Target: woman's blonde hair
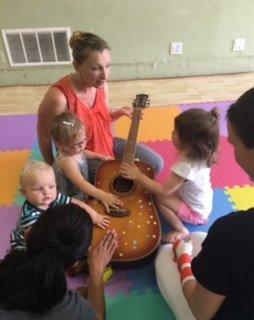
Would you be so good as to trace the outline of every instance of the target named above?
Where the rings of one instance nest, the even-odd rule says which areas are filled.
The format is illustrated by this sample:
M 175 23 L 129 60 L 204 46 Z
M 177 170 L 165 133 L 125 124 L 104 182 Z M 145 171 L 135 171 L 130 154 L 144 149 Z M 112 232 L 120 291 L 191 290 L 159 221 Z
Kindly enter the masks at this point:
M 106 49 L 110 50 L 110 48 L 106 41 L 103 40 L 103 39 L 96 35 L 92 33 L 79 31 L 75 31 L 72 35 L 69 41 L 70 46 L 72 50 L 72 53 L 74 61 L 78 64 L 82 64 L 92 52 L 97 51 L 101 52 Z
M 51 127 L 51 135 L 53 139 L 56 143 L 70 144 L 74 139 L 75 140 L 79 133 L 81 129 L 85 130 L 83 124 L 74 112 L 65 112 L 58 115 L 53 119 Z

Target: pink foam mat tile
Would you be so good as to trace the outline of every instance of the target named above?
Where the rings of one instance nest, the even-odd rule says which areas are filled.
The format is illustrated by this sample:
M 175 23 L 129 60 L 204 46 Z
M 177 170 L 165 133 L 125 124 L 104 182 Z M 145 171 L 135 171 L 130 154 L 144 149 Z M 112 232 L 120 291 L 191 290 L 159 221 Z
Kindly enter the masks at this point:
M 240 186 L 249 185 L 253 184 L 249 177 L 243 170 L 235 161 L 234 156 L 233 148 L 228 142 L 226 137 L 221 137 L 217 162 L 212 168 L 211 176 L 212 178 L 212 182 L 215 187 L 221 188 L 228 187 L 232 187 L 236 185 Z
M 214 165 L 211 171 L 211 183 L 213 187 L 219 188 L 223 189 L 224 188 L 224 184 L 223 180 L 220 175 L 218 171 L 217 169 L 216 171 L 216 165 Z
M 226 186 L 230 187 L 236 185 L 240 186 L 249 185 L 253 185 L 253 183 L 248 176 L 235 161 L 232 146 L 228 143 L 227 138 L 222 136 L 220 139 L 219 149 L 217 163 L 212 166 L 211 173 L 211 180 L 213 187 L 222 189 Z M 145 144 L 149 147 L 154 150 L 162 156 L 164 160 L 164 168 L 162 172 L 155 179 L 160 182 L 165 182 L 168 177 L 170 173 L 170 167 L 177 161 L 178 157 L 176 150 L 170 141 L 164 140 L 165 141 L 146 142 Z
M 178 157 L 177 152 L 172 143 L 173 142 L 171 142 L 167 140 L 163 140 L 165 141 L 148 142 L 144 143 L 150 148 L 155 151 L 163 157 L 164 161 L 164 168 L 162 172 L 160 174 L 156 176 L 156 180 L 160 182 L 166 182 L 164 181 L 168 178 L 170 171 L 170 167 L 177 161 Z

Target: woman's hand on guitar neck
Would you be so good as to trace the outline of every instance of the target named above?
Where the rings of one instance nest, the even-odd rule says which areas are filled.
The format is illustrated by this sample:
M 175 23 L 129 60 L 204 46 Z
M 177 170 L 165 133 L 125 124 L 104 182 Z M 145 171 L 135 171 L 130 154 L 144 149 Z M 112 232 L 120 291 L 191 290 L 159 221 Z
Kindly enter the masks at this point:
M 140 171 L 138 167 L 133 164 L 129 164 L 125 162 L 122 162 L 119 168 L 119 173 L 120 173 L 122 177 L 132 180 L 138 180 L 142 177 L 142 173 Z
M 123 116 L 128 116 L 126 117 L 132 118 L 132 116 L 133 108 L 131 107 L 126 106 L 118 109 L 111 109 L 110 111 L 110 115 L 113 121 L 115 121 L 119 119 L 119 118 Z
M 116 196 L 112 194 L 101 190 L 101 194 L 98 198 L 103 204 L 105 206 L 107 213 L 110 213 L 110 207 L 117 209 L 123 205 L 122 201 Z

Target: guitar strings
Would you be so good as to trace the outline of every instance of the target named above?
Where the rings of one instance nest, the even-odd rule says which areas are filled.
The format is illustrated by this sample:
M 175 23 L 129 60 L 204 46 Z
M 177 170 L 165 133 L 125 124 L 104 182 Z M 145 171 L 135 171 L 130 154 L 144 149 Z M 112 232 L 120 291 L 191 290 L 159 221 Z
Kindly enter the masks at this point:
M 132 118 L 139 122 L 142 114 L 142 108 L 146 106 L 148 102 L 148 98 L 149 96 L 145 94 L 138 94 L 134 100 L 133 103 L 134 113 Z M 129 179 L 123 178 L 122 176 L 118 176 L 117 179 L 115 187 L 118 191 L 121 183 L 121 187 L 126 191 L 128 186 L 129 185 L 131 180 Z M 135 142 L 135 147 L 136 147 L 137 138 L 138 132 L 138 128 L 136 128 L 136 130 L 135 135 L 136 133 Z M 124 153 L 124 155 L 127 149 L 128 143 L 127 141 L 126 149 L 125 147 Z M 132 149 L 133 154 L 133 158 L 135 158 L 135 156 L 133 151 Z M 132 187 L 134 183 L 134 181 L 133 180 L 132 183 Z M 134 162 L 134 159 L 132 159 L 132 162 Z M 135 148 L 134 149 L 135 152 Z
M 128 186 L 130 185 L 130 181 L 132 181 L 132 184 L 135 182 L 129 179 L 124 178 L 121 176 L 117 177 L 116 188 L 118 191 L 120 187 L 121 191 L 125 190 L 126 191 Z M 142 113 L 142 109 L 140 108 L 134 108 L 134 113 L 135 111 L 133 118 L 135 118 L 136 121 L 140 121 L 140 120 Z M 137 137 L 137 133 L 136 132 L 135 145 L 136 146 Z M 125 151 L 127 149 L 127 145 L 126 147 Z

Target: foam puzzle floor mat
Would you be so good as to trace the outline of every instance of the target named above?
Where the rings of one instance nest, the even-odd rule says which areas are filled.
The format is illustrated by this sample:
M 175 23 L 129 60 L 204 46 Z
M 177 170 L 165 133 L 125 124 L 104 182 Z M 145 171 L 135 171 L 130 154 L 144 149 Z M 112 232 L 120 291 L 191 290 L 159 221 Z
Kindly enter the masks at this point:
M 183 111 L 194 107 L 203 108 L 209 110 L 214 107 L 218 108 L 221 114 L 219 155 L 217 164 L 213 166 L 211 178 L 214 191 L 213 209 L 208 224 L 201 226 L 195 226 L 187 225 L 190 231 L 207 231 L 211 225 L 217 218 L 234 210 L 245 209 L 254 205 L 254 187 L 249 178 L 235 162 L 232 148 L 227 141 L 227 132 L 225 115 L 228 107 L 231 103 L 230 101 L 216 102 L 190 104 L 182 104 L 170 106 L 152 107 L 144 111 L 138 134 L 138 141 L 144 143 L 163 156 L 165 163 L 164 171 L 156 179 L 162 183 L 169 175 L 170 166 L 175 162 L 177 156 L 171 141 L 174 117 Z M 0 123 L 0 258 L 4 256 L 9 248 L 9 235 L 19 215 L 23 199 L 19 192 L 19 175 L 23 166 L 28 159 L 42 160 L 36 135 L 36 115 L 19 115 L 17 116 L 0 116 Z M 151 261 L 142 267 L 127 269 L 115 269 L 113 275 L 105 285 L 107 312 L 107 318 L 111 320 L 133 320 L 138 319 L 155 320 L 172 320 L 176 318 L 162 297 L 157 287 L 153 261 Z M 130 120 L 122 117 L 115 126 L 115 135 L 126 138 L 129 130 Z M 68 278 L 68 288 L 75 288 L 83 285 L 85 280 L 83 274 L 73 278 Z M 162 232 L 167 232 L 169 228 L 162 220 Z

